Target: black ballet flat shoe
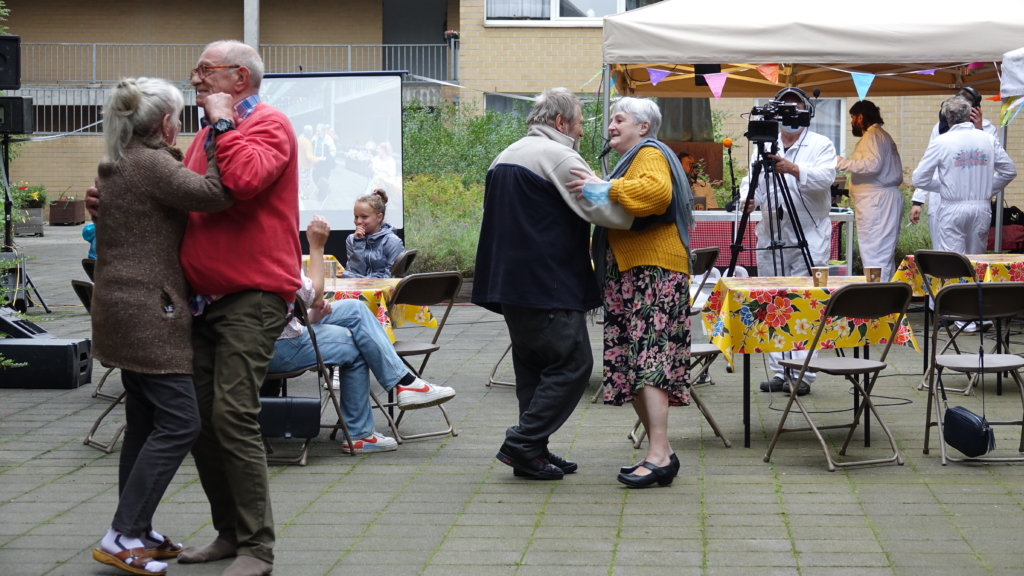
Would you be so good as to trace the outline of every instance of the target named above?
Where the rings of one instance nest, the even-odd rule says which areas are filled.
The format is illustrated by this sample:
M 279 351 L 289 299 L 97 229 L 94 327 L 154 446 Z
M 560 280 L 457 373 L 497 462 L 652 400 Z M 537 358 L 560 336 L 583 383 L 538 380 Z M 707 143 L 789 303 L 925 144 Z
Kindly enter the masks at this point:
M 643 461 L 640 465 L 650 470 L 650 474 L 642 476 L 638 476 L 634 474 L 624 474 L 620 473 L 616 479 L 621 483 L 632 488 L 644 488 L 652 486 L 657 483 L 660 486 L 667 486 L 671 484 L 675 476 L 671 463 L 663 467 L 659 467 L 649 462 Z
M 669 467 L 671 471 L 673 477 L 677 475 L 681 467 L 681 464 L 675 453 L 670 454 L 670 462 Z
M 631 474 L 637 470 L 645 461 L 641 461 L 641 462 L 634 465 L 628 466 L 624 466 L 620 467 L 620 474 Z
M 510 455 L 499 450 L 496 457 L 499 461 L 513 468 L 513 472 L 521 472 L 519 475 L 541 480 L 559 480 L 563 478 L 564 474 L 562 470 L 553 464 L 539 458 L 525 459 Z

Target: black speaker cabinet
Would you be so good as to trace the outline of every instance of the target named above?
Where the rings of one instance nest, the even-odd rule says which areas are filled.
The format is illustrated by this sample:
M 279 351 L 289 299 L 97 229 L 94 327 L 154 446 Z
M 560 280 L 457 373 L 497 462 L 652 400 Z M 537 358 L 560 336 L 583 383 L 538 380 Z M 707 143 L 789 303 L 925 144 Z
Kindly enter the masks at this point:
M 0 35 L 0 90 L 18 90 L 21 88 L 20 47 L 20 36 L 14 35 Z
M 90 383 L 92 374 L 91 343 L 89 339 L 79 340 L 57 339 L 18 339 L 6 338 L 0 340 L 0 355 L 17 363 L 25 363 L 25 366 L 14 368 L 0 368 L 0 388 L 29 389 L 74 389 Z
M 0 134 L 30 134 L 34 132 L 34 115 L 32 98 L 24 97 L 0 97 Z
M 44 329 L 31 321 L 21 318 L 16 312 L 8 308 L 0 308 L 0 334 L 5 334 L 10 338 L 23 338 L 52 339 L 56 338 Z

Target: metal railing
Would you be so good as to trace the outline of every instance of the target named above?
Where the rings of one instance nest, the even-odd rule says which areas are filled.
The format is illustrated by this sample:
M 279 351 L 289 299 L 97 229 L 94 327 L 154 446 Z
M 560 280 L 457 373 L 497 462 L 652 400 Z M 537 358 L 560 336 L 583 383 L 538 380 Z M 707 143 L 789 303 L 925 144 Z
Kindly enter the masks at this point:
M 99 84 L 112 83 L 124 77 L 153 76 L 184 83 L 188 71 L 194 67 L 204 45 L 190 44 L 38 43 L 21 43 L 22 84 Z M 264 59 L 266 72 L 312 72 L 406 70 L 415 75 L 443 81 L 458 80 L 458 40 L 450 44 L 368 45 L 262 45 L 259 50 Z
M 26 88 L 18 91 L 7 91 L 9 96 L 29 97 L 33 99 L 35 133 L 40 135 L 68 133 L 87 134 L 102 134 L 101 111 L 109 92 L 109 88 L 50 88 L 40 89 Z M 193 134 L 199 130 L 198 114 L 195 107 L 195 93 L 189 85 L 181 89 L 185 104 L 183 112 L 181 134 Z

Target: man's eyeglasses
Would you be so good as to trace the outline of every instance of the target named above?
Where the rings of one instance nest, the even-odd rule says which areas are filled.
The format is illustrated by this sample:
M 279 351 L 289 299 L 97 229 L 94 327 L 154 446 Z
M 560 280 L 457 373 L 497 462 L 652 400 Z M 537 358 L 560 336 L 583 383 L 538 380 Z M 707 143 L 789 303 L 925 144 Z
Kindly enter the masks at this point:
M 191 70 L 189 73 L 188 80 L 191 81 L 191 79 L 197 75 L 201 80 L 207 77 L 217 69 L 232 69 L 242 67 L 237 65 L 201 65 L 196 68 Z

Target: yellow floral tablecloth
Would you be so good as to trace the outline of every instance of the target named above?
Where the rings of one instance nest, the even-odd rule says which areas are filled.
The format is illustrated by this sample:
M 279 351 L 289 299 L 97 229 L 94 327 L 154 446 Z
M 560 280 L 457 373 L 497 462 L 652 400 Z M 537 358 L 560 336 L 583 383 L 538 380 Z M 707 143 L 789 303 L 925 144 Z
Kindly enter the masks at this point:
M 324 298 L 330 301 L 349 299 L 358 299 L 368 306 L 382 326 L 391 341 L 395 341 L 393 328 L 402 326 L 406 321 L 432 328 L 437 328 L 437 321 L 427 307 L 399 305 L 395 309 L 395 319 L 389 315 L 387 305 L 395 288 L 402 279 L 396 278 L 377 279 L 371 278 L 325 278 Z
M 1024 255 L 1014 254 L 983 254 L 981 255 L 965 255 L 975 267 L 978 279 L 983 282 L 1017 282 L 1024 281 Z M 908 255 L 898 267 L 891 281 L 898 281 L 905 282 L 911 285 L 915 296 L 926 296 L 922 276 L 918 270 L 913 255 Z M 946 283 L 933 278 L 930 281 L 933 292 L 937 293 Z M 966 283 L 972 281 L 967 278 L 960 278 L 958 283 Z
M 832 291 L 842 286 L 865 281 L 862 277 L 829 277 L 828 288 L 815 288 L 810 277 L 722 278 L 715 287 L 702 311 L 702 319 L 713 343 L 721 350 L 731 364 L 733 354 L 767 353 L 807 349 L 824 312 Z M 876 321 L 859 319 L 829 318 L 817 349 L 827 349 L 862 346 L 866 344 L 885 344 L 890 335 L 896 317 Z M 917 346 L 908 320 L 904 318 L 894 344 Z

